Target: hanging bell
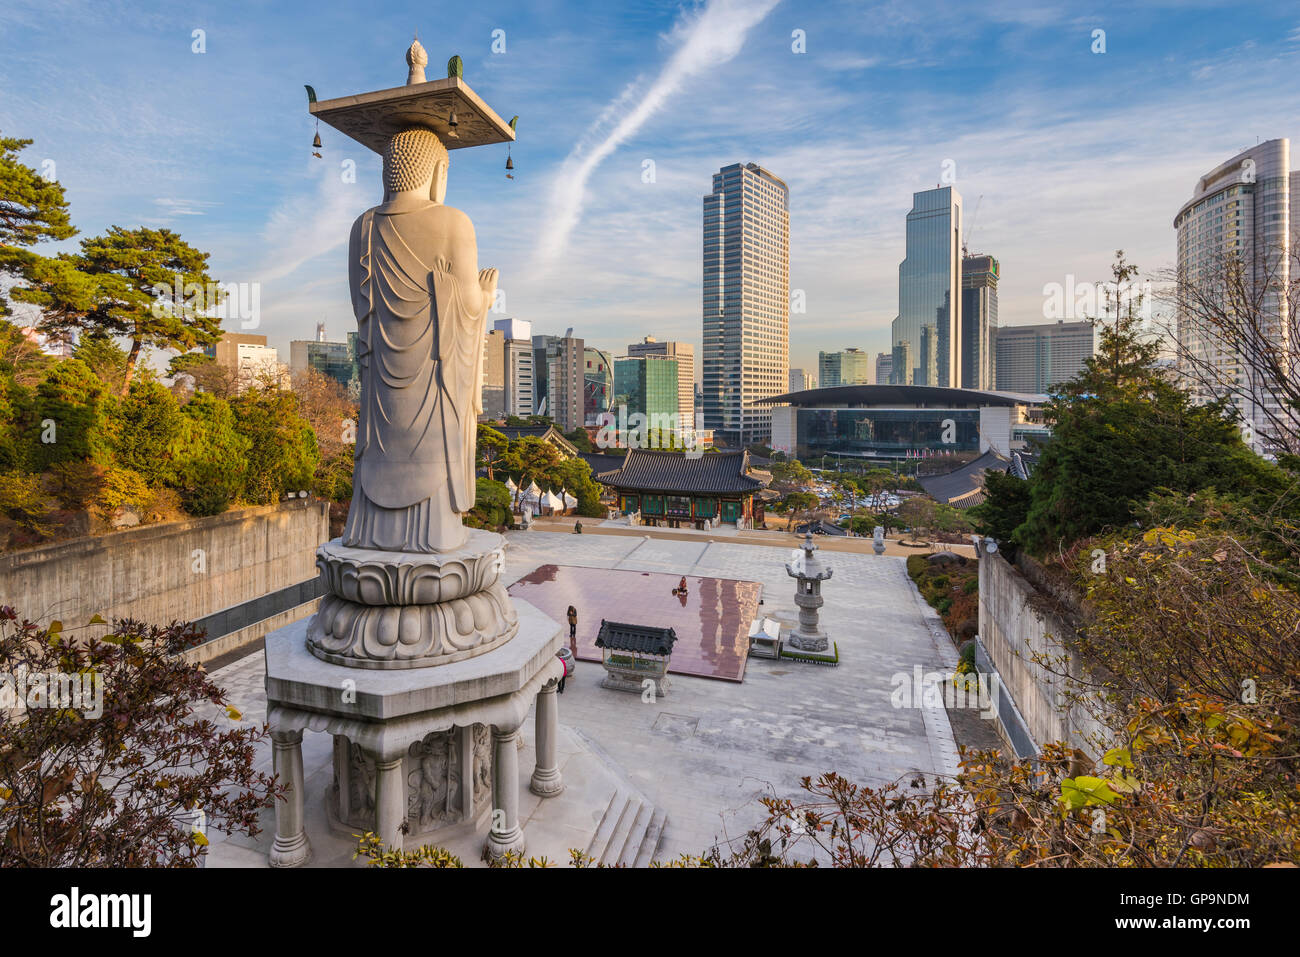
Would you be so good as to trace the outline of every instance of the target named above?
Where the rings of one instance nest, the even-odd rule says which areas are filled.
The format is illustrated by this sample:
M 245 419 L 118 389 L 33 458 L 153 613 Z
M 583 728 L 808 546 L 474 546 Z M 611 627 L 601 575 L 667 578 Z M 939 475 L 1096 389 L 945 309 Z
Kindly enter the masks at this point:
M 512 158 L 508 155 L 506 166 L 505 168 L 508 170 L 513 170 L 514 168 Z
M 448 121 L 449 133 L 448 132 L 449 137 L 457 138 L 458 134 L 456 130 L 458 123 L 454 107 L 450 113 Z
M 322 148 L 322 142 L 318 131 L 314 137 L 312 146 L 317 149 Z

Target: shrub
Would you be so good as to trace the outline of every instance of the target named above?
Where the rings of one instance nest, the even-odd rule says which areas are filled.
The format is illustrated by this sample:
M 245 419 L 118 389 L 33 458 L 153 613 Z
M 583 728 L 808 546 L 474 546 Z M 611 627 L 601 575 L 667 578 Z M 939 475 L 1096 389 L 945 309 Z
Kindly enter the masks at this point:
M 43 490 L 38 476 L 20 472 L 12 471 L 0 473 L 0 512 L 22 529 L 43 537 L 50 533 L 50 528 L 46 521 L 50 511 L 51 503 Z
M 0 723 L 0 867 L 70 867 L 193 866 L 208 843 L 203 831 L 257 835 L 259 814 L 284 792 L 265 771 L 256 771 L 256 748 L 267 728 L 246 723 L 204 671 L 178 654 L 201 637 L 192 626 L 176 623 L 161 629 L 130 620 L 116 620 L 105 638 L 66 637 L 59 621 L 44 628 L 19 618 L 11 607 L 0 608 L 0 653 L 15 674 L 75 676 L 79 700 L 69 706 L 24 708 L 23 720 Z M 192 831 L 195 808 L 203 811 L 201 830 Z
M 236 431 L 248 441 L 247 455 L 248 463 L 242 496 L 255 504 L 267 504 L 278 500 L 284 491 L 310 488 L 319 458 L 319 451 L 313 429 L 298 413 L 298 399 L 291 393 L 276 389 L 250 389 L 232 401 Z
M 105 470 L 103 485 L 98 496 L 97 509 L 105 519 L 109 519 L 122 507 L 128 505 L 134 506 L 143 511 L 152 496 L 150 489 L 139 474 L 129 469 L 114 467 Z
M 104 486 L 106 470 L 95 463 L 85 460 L 76 460 L 54 464 L 49 473 L 50 489 L 63 509 L 81 511 L 87 510 L 100 499 Z

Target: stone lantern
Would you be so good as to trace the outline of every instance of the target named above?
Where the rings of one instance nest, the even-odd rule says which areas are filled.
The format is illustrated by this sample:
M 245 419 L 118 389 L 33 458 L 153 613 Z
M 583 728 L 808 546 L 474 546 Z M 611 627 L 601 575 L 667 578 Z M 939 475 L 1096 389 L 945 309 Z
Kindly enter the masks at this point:
M 830 640 L 819 624 L 819 609 L 824 604 L 820 591 L 821 582 L 832 577 L 832 569 L 821 562 L 816 555 L 817 548 L 809 531 L 806 535 L 802 547 L 786 565 L 787 574 L 797 580 L 795 602 L 799 610 L 799 626 L 786 638 L 786 644 L 798 650 L 812 652 L 827 652 Z

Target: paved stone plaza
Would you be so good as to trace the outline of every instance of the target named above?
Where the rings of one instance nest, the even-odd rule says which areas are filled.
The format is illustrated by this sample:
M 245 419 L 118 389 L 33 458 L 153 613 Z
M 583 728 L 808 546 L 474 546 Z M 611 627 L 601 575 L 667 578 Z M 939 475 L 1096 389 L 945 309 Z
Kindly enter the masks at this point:
M 901 558 L 836 552 L 825 556 L 835 573 L 823 586 L 822 627 L 838 646 L 841 662 L 837 668 L 796 662 L 750 659 L 743 684 L 674 675 L 670 694 L 650 704 L 636 695 L 601 688 L 602 667 L 582 661 L 559 699 L 563 757 L 574 787 L 613 788 L 613 783 L 578 780 L 593 754 L 611 764 L 667 818 L 656 859 L 701 852 L 719 840 L 741 837 L 762 815 L 757 799 L 771 790 L 794 796 L 802 776 L 833 770 L 861 784 L 880 785 L 913 771 L 955 773 L 957 757 L 948 715 L 942 707 L 896 708 L 891 704 L 894 674 L 954 669 L 957 653 L 936 615 L 916 593 Z M 690 541 L 533 531 L 509 533 L 505 581 L 511 583 L 544 563 L 753 580 L 763 583 L 765 603 L 758 613 L 794 619 L 794 588 L 784 568 L 790 549 L 712 541 Z M 260 721 L 265 713 L 263 656 L 259 651 L 215 673 L 249 720 Z M 565 795 L 540 803 L 545 819 L 525 820 L 525 831 L 545 829 L 580 846 L 579 836 L 594 829 L 596 820 L 563 821 Z M 307 733 L 303 757 L 314 789 L 328 781 L 329 737 Z M 214 854 L 214 863 L 256 863 L 252 845 L 245 854 Z M 316 864 L 346 863 L 351 855 L 318 847 Z M 539 809 L 536 799 L 524 805 L 525 818 Z M 520 754 L 521 767 L 531 768 L 531 753 Z

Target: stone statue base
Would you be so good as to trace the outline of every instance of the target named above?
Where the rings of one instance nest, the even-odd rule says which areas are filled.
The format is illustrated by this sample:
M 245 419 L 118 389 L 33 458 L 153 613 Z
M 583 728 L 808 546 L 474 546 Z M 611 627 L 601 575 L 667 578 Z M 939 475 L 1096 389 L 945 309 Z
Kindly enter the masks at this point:
M 453 662 L 491 651 L 513 637 L 518 625 L 513 605 L 499 578 L 504 562 L 504 540 L 499 534 L 472 528 L 463 547 L 436 553 L 394 552 L 347 547 L 337 539 L 318 548 L 317 562 L 326 594 L 308 629 L 307 644 L 312 653 L 324 661 L 367 669 L 402 669 L 427 667 Z
M 810 633 L 805 633 L 797 630 L 790 633 L 784 643 L 795 650 L 814 652 L 826 652 L 829 648 L 829 638 L 824 632 Z
M 401 771 L 406 784 L 406 841 L 409 846 L 421 844 L 437 845 L 443 840 L 480 827 L 492 809 L 492 729 L 484 723 L 432 732 L 410 746 L 402 760 Z M 333 779 L 326 797 L 327 816 L 332 828 L 348 835 L 376 829 L 374 796 L 377 762 L 366 751 L 343 735 L 334 736 Z
M 278 774 L 288 787 L 287 801 L 277 803 L 273 866 L 298 866 L 310 859 L 310 845 L 304 828 L 301 744 L 304 730 L 331 734 L 334 744 L 334 773 L 324 797 L 332 821 L 356 834 L 373 830 L 387 846 L 408 849 L 437 841 L 437 836 L 491 824 L 485 845 L 493 856 L 526 849 L 517 809 L 523 785 L 518 768 L 519 727 L 536 700 L 538 705 L 540 754 L 535 776 L 557 794 L 561 788 L 554 755 L 556 686 L 565 667 L 556 654 L 563 643 L 560 625 L 525 602 L 517 602 L 517 630 L 512 639 L 483 653 L 436 667 L 388 671 L 352 667 L 322 660 L 307 648 L 308 621 L 295 622 L 267 635 L 265 648 L 268 713 Z
M 606 664 L 607 676 L 600 682 L 603 688 L 642 694 L 652 686 L 655 697 L 665 697 L 670 689 L 669 675 L 655 676 L 636 672 L 630 669 L 625 670 Z

